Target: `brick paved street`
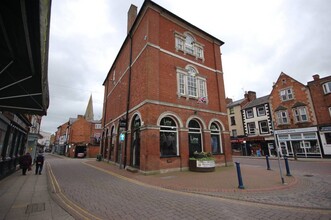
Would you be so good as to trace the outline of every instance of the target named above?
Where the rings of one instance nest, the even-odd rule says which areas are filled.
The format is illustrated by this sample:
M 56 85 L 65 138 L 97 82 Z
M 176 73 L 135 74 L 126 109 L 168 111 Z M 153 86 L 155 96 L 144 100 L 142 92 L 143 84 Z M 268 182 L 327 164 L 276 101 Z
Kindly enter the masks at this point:
M 296 183 L 296 178 L 293 177 L 286 179 L 293 184 L 280 190 L 276 182 L 274 185 L 275 192 L 269 187 L 271 191 L 266 194 L 255 191 L 235 192 L 229 188 L 225 190 L 200 190 L 193 194 L 189 193 L 160 188 L 153 185 L 160 185 L 160 181 L 167 182 L 169 188 L 183 190 L 183 182 L 181 187 L 177 188 L 173 185 L 169 184 L 168 179 L 173 184 L 175 180 L 179 179 L 176 173 L 172 173 L 165 175 L 144 176 L 139 174 L 133 174 L 103 162 L 99 162 L 73 159 L 66 159 L 50 156 L 47 159 L 51 166 L 52 173 L 57 182 L 60 187 L 61 191 L 56 193 L 64 195 L 78 207 L 77 211 L 84 215 L 85 212 L 90 213 L 89 218 L 102 219 L 331 219 L 331 210 L 311 208 L 315 204 L 310 204 L 309 208 L 297 208 L 289 206 L 270 205 L 262 204 L 267 200 L 275 200 L 282 204 L 288 205 L 282 202 L 287 201 L 286 194 L 290 197 L 295 197 L 295 195 L 304 195 L 304 193 L 299 194 L 306 186 L 311 187 L 311 183 L 309 179 L 306 181 Z M 194 181 L 201 179 L 200 173 L 184 172 L 179 172 L 192 178 L 189 180 L 193 183 L 203 181 Z M 241 200 L 226 199 L 217 196 L 223 196 L 236 197 Z M 261 203 L 255 203 L 242 201 L 242 198 L 249 200 L 263 202 Z M 265 173 L 258 167 L 254 167 L 260 173 Z M 254 166 L 247 166 L 246 170 L 253 169 Z M 206 177 L 203 182 L 207 180 L 212 180 L 212 177 Z M 185 191 L 190 191 L 190 186 L 186 186 Z M 207 196 L 196 193 L 204 193 L 209 194 Z M 198 184 L 192 189 L 199 189 Z M 71 213 L 74 211 L 68 208 L 66 209 Z M 327 184 L 329 182 L 324 182 L 320 185 Z M 268 177 L 267 183 L 272 178 Z M 292 190 L 296 193 L 291 195 Z M 310 191 L 307 197 L 311 196 Z M 154 184 L 150 180 L 154 179 Z M 251 189 L 255 186 L 251 184 Z M 265 186 L 258 185 L 260 188 Z M 81 163 L 88 162 L 88 164 Z

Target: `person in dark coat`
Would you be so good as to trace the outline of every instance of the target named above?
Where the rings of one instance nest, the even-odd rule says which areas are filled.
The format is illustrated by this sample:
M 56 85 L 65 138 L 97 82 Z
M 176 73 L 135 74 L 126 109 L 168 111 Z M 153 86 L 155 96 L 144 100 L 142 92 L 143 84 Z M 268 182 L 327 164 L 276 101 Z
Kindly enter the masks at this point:
M 35 172 L 36 176 L 38 173 L 40 176 L 43 168 L 44 160 L 44 156 L 40 153 L 39 153 L 36 159 L 36 167 Z
M 22 175 L 26 175 L 26 171 L 29 169 L 31 169 L 32 159 L 32 158 L 29 152 L 28 152 L 20 158 L 20 166 L 22 170 Z

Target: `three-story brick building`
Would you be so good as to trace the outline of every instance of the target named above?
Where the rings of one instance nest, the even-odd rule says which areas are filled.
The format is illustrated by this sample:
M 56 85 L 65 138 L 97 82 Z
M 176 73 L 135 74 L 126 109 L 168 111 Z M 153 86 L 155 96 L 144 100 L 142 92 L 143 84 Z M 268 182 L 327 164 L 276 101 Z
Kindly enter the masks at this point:
M 184 169 L 188 167 L 188 161 L 195 151 L 213 152 L 218 165 L 232 160 L 228 127 L 220 46 L 221 48 L 223 42 L 191 24 L 151 1 L 146 0 L 137 16 L 137 7 L 131 6 L 128 15 L 128 34 L 103 84 L 105 88 L 103 115 L 103 124 L 104 130 L 101 151 L 103 157 L 116 163 L 135 168 L 145 173 Z
M 273 112 L 275 134 L 277 135 L 277 144 L 280 148 L 280 152 L 282 156 L 316 157 L 322 157 L 318 135 L 317 123 L 315 111 L 310 93 L 308 87 L 282 72 L 277 81 L 273 86 L 273 88 L 270 94 L 269 102 Z
M 311 94 L 312 99 L 314 106 L 314 110 L 316 114 L 317 124 L 321 140 L 321 146 L 322 152 L 325 157 L 331 157 L 331 76 L 321 78 L 317 73 L 313 77 L 314 80 L 307 83 L 307 85 Z

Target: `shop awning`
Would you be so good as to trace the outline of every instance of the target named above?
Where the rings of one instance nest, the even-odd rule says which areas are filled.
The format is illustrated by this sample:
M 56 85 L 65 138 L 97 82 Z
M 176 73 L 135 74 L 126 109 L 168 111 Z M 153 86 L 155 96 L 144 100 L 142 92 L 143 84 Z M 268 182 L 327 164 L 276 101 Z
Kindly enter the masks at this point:
M 8 111 L 16 113 L 26 113 L 42 115 L 46 115 L 49 104 L 48 75 L 48 59 L 49 37 L 51 0 L 1 0 L 0 3 L 0 111 Z
M 266 139 L 264 137 L 258 136 L 252 136 L 250 137 L 246 137 L 246 141 L 263 141 Z

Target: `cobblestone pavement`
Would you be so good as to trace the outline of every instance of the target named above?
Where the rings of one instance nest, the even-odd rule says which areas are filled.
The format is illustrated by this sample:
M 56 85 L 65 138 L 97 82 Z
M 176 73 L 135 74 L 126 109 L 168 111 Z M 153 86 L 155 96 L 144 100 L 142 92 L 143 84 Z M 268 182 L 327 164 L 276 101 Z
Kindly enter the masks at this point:
M 62 193 L 78 207 L 76 211 L 90 213 L 89 218 L 100 219 L 331 219 L 331 211 L 318 209 L 298 208 L 279 206 L 248 202 L 243 201 L 189 193 L 159 188 L 131 178 L 124 177 L 105 169 L 92 167 L 82 163 L 84 160 L 63 159 L 50 156 L 47 159 L 55 179 L 60 188 L 59 192 L 54 191 L 53 193 Z M 67 209 L 68 213 L 74 210 Z M 99 164 L 105 164 L 100 161 Z

